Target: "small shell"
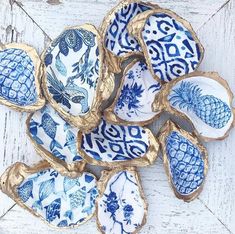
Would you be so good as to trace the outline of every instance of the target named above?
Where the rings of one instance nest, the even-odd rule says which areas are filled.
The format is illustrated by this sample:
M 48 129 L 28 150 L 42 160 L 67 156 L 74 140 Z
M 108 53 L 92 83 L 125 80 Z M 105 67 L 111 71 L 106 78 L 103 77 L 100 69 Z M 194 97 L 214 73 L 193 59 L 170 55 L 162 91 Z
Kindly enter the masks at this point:
M 98 183 L 98 187 L 101 195 L 97 199 L 96 204 L 97 212 L 96 210 L 97 225 L 101 233 L 105 234 L 132 233 L 136 233 L 144 226 L 146 222 L 147 210 L 147 203 L 145 199 L 143 191 L 137 171 L 133 168 L 124 168 L 122 169 L 118 168 L 111 171 L 103 171 L 101 178 Z
M 138 54 L 142 54 L 141 49 L 136 39 L 129 35 L 127 30 L 127 26 L 131 19 L 140 13 L 154 8 L 158 8 L 158 5 L 137 0 L 123 0 L 116 6 L 110 11 L 104 19 L 101 28 L 101 34 L 103 38 L 105 49 L 105 55 L 108 62 L 109 68 L 112 72 L 117 73 L 121 73 L 121 63 L 125 60 L 132 55 Z
M 153 119 L 161 113 L 152 111 L 152 104 L 154 100 L 156 95 L 161 89 L 161 84 L 153 78 L 145 63 L 142 61 L 135 60 L 126 67 L 122 80 L 122 82 L 119 89 L 114 102 L 108 109 L 106 109 L 104 114 L 107 121 L 114 123 L 128 124 L 129 125 L 135 124 L 143 126 L 149 124 L 155 120 Z
M 159 134 L 159 139 L 163 153 L 163 158 L 166 171 L 169 178 L 170 183 L 173 189 L 176 196 L 181 199 L 188 202 L 196 198 L 199 194 L 201 192 L 208 168 L 208 155 L 205 147 L 201 145 L 195 134 L 187 132 L 182 129 L 171 121 L 168 121 L 161 130 Z
M 5 105 L 16 110 L 21 111 L 32 112 L 39 109 L 43 107 L 45 103 L 45 99 L 42 95 L 40 84 L 41 76 L 41 62 L 39 57 L 35 49 L 25 44 L 12 43 L 5 45 L 0 45 L 0 103 Z
M 112 93 L 114 86 L 114 76 L 111 74 L 102 74 L 106 72 L 103 63 L 103 49 L 100 37 L 98 32 L 94 26 L 87 24 L 86 25 L 66 29 L 58 38 L 53 41 L 48 49 L 43 53 L 42 58 L 44 62 L 44 71 L 46 74 L 43 83 L 46 97 L 50 103 L 59 113 L 67 121 L 73 125 L 85 131 L 88 131 L 97 126 L 100 118 L 100 107 L 103 101 L 107 99 Z
M 234 119 L 232 104 L 233 95 L 226 81 L 221 78 L 218 73 L 210 72 L 205 73 L 203 72 L 194 72 L 187 76 L 182 77 L 166 85 L 158 95 L 153 105 L 153 109 L 156 110 L 162 109 L 167 111 L 174 115 L 177 115 L 190 121 L 193 125 L 198 135 L 203 139 L 207 141 L 214 140 L 224 139 L 233 125 Z
M 0 183 L 1 189 L 19 205 L 44 221 L 53 227 L 62 228 L 74 228 L 79 226 L 88 220 L 94 215 L 95 209 L 95 201 L 98 195 L 97 181 L 94 175 L 85 171 L 78 177 L 74 179 L 60 175 L 58 172 L 49 167 L 49 164 L 44 161 L 39 163 L 33 167 L 29 167 L 22 163 L 17 163 L 12 166 L 1 176 Z
M 41 110 L 36 112 L 28 117 L 27 122 L 27 133 L 34 146 L 38 153 L 52 165 L 52 167 L 58 171 L 65 176 L 73 177 L 77 177 L 81 171 L 83 171 L 85 165 L 84 161 L 78 153 L 77 148 L 77 136 L 78 128 L 73 127 L 60 117 L 56 111 L 48 104 Z
M 155 138 L 149 129 L 137 126 L 133 126 L 115 125 L 108 123 L 103 118 L 99 126 L 91 132 L 87 134 L 80 132 L 78 134 L 78 150 L 80 154 L 89 164 L 96 165 L 111 167 L 116 167 L 121 165 L 136 166 L 146 166 L 152 164 L 157 158 L 159 149 L 159 145 Z
M 165 82 L 168 82 L 176 78 L 187 74 L 196 70 L 202 61 L 204 50 L 191 25 L 186 21 L 172 11 L 163 9 L 156 9 L 139 14 L 132 20 L 128 26 L 128 30 L 130 34 L 137 38 L 141 46 L 151 72 L 156 78 Z

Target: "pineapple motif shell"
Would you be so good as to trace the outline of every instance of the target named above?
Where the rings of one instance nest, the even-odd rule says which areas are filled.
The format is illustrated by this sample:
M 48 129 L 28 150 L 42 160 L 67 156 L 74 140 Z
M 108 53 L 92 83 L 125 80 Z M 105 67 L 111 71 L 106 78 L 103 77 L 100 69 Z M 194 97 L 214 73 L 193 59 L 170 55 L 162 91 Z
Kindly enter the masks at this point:
M 21 111 L 26 111 L 31 112 L 41 108 L 46 103 L 41 93 L 40 84 L 41 74 L 41 64 L 40 59 L 35 49 L 27 45 L 13 43 L 1 46 L 0 47 L 0 103 L 8 106 L 14 109 Z
M 96 205 L 97 210 L 96 213 L 97 225 L 101 233 L 105 234 L 128 233 L 137 233 L 142 227 L 146 223 L 147 209 L 147 205 L 141 185 L 137 171 L 133 168 L 118 168 L 111 171 L 103 171 L 101 178 L 98 183 L 98 187 L 101 195 L 97 198 Z
M 66 121 L 79 128 L 87 132 L 98 124 L 100 117 L 100 107 L 103 101 L 107 99 L 113 90 L 114 86 L 113 76 L 108 74 L 102 74 L 106 71 L 103 65 L 103 50 L 101 40 L 98 32 L 94 26 L 87 24 L 86 25 L 66 29 L 60 36 L 53 41 L 47 50 L 43 53 L 42 58 L 46 75 L 43 81 L 43 85 L 47 98 L 50 103 Z
M 44 108 L 30 115 L 27 121 L 27 133 L 37 152 L 52 165 L 52 167 L 65 176 L 71 177 L 75 177 L 79 175 L 81 171 L 83 171 L 85 165 L 84 161 L 78 153 L 77 148 L 77 135 L 78 129 L 72 126 L 62 118 L 59 115 L 48 103 Z
M 203 58 L 204 50 L 193 29 L 189 23 L 170 10 L 160 9 L 154 9 L 140 14 L 131 21 L 128 27 L 129 33 L 135 37 L 139 41 L 151 72 L 157 79 L 164 82 L 168 82 L 179 77 L 195 71 L 197 69 Z
M 40 218 L 52 227 L 63 228 L 73 228 L 81 225 L 92 217 L 95 211 L 95 202 L 98 195 L 97 181 L 95 176 L 92 174 L 84 171 L 79 177 L 71 178 L 63 176 L 49 166 L 47 162 L 43 161 L 33 167 L 29 167 L 22 163 L 17 163 L 10 167 L 1 177 L 0 181 L 2 191 L 12 198 L 16 203 L 34 215 Z
M 157 111 L 161 108 L 172 113 L 188 119 L 193 125 L 197 134 L 205 140 L 209 141 L 210 140 L 222 139 L 226 136 L 233 125 L 234 119 L 232 104 L 233 95 L 225 80 L 224 80 L 216 73 L 210 73 L 196 72 L 186 76 L 185 76 L 171 83 L 167 84 L 156 99 L 153 105 L 153 109 Z
M 194 199 L 198 196 L 202 189 L 202 188 L 208 168 L 208 164 L 207 151 L 199 142 L 196 135 L 187 132 L 182 129 L 171 121 L 168 121 L 163 127 L 159 134 L 159 140 L 160 140 L 163 153 L 164 162 L 167 174 L 168 174 L 171 185 L 177 197 L 186 201 L 190 201 Z

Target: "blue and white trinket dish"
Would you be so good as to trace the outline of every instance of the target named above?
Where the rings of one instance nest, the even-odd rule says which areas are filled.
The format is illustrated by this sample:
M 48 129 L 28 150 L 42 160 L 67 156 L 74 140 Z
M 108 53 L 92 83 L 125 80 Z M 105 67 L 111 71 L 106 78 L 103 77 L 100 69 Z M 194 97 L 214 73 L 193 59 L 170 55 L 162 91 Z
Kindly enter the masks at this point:
M 42 94 L 40 85 L 42 73 L 41 68 L 41 61 L 35 49 L 25 44 L 12 43 L 5 45 L 0 45 L 0 103 L 14 109 L 14 110 L 30 112 L 37 110 L 43 107 L 45 103 L 45 100 Z

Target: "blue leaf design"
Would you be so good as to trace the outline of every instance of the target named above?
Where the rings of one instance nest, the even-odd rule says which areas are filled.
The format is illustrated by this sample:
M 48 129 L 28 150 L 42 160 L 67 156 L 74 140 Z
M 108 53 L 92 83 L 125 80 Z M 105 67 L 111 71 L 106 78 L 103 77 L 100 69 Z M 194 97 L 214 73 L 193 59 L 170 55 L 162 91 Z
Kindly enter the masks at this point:
M 55 64 L 57 69 L 60 73 L 61 75 L 66 76 L 67 76 L 67 70 L 65 66 L 61 60 L 59 54 L 56 56 L 56 63 Z

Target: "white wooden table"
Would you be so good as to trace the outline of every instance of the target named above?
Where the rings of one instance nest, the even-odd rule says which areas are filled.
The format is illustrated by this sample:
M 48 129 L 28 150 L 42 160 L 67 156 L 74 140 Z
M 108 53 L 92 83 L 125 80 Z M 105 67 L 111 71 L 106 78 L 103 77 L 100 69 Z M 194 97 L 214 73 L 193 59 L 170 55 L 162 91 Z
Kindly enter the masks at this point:
M 184 234 L 188 233 L 193 234 L 220 234 L 235 233 L 235 129 L 226 140 L 219 142 L 213 142 L 206 144 L 209 151 L 210 167 L 204 189 L 199 198 L 189 204 L 176 199 L 168 184 L 160 157 L 153 166 L 140 170 L 145 191 L 149 205 L 148 222 L 140 233 L 147 234 Z M 8 0 L 0 0 L 0 43 L 15 42 L 25 42 L 35 47 L 40 53 L 51 39 L 57 36 L 65 26 L 79 25 L 88 22 L 98 26 L 108 10 L 116 4 L 116 0 L 24 0 L 20 1 Z M 199 70 L 207 71 L 218 71 L 228 82 L 233 92 L 235 93 L 235 0 L 154 0 L 161 6 L 172 10 L 191 22 L 206 50 L 205 57 Z M 0 175 L 10 165 L 17 161 L 32 163 L 37 161 L 41 158 L 36 154 L 25 133 L 25 121 L 28 114 L 22 114 L 12 111 L 4 106 L 0 106 Z M 21 208 L 0 192 L 0 234 L 35 234 L 39 233 L 52 234 L 66 233 L 53 230 Z M 94 218 L 86 224 L 75 230 L 67 231 L 67 233 L 80 233 L 78 234 L 98 233 Z M 151 126 L 155 133 L 167 116 L 163 117 Z M 98 174 L 97 170 L 93 168 L 91 169 Z

